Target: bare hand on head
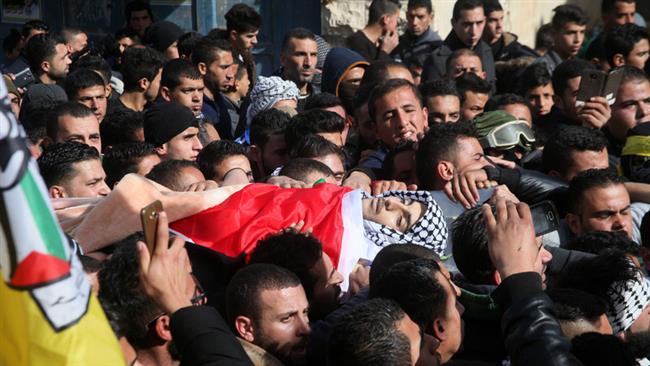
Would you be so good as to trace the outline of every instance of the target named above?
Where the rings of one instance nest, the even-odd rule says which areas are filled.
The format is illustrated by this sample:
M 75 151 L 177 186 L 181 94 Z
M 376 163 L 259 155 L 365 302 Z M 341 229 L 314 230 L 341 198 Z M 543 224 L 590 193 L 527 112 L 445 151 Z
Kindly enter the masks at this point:
M 219 188 L 219 185 L 214 181 L 210 180 L 206 180 L 206 181 L 197 182 L 192 184 L 183 189 L 187 192 L 198 192 Z
M 349 290 L 350 294 L 354 295 L 358 293 L 362 289 L 369 286 L 369 282 L 370 266 L 357 263 L 354 267 L 349 276 Z
M 407 185 L 403 182 L 392 180 L 379 180 L 377 181 L 373 181 L 371 185 L 372 195 L 379 195 L 384 193 L 388 191 L 397 190 L 417 190 L 417 185 L 411 184 L 412 185 Z
M 156 244 L 152 254 L 145 243 L 140 241 L 138 245 L 140 268 L 140 279 L 142 287 L 146 294 L 156 301 L 156 302 L 166 314 L 170 315 L 179 309 L 193 305 L 187 293 L 192 293 L 194 284 L 189 284 L 188 277 L 189 259 L 182 238 L 174 237 L 170 242 L 169 238 L 168 219 L 166 214 L 163 210 L 159 215 L 156 233 Z
M 298 233 L 311 234 L 313 230 L 313 228 L 305 228 L 305 221 L 301 220 L 293 223 L 287 227 L 282 229 L 280 233 L 293 232 Z M 302 230 L 305 229 L 304 231 Z
M 464 207 L 468 209 L 475 206 L 480 199 L 479 190 L 492 187 L 497 185 L 497 183 L 489 180 L 487 174 L 484 169 L 478 169 L 457 173 L 455 173 L 454 177 L 451 181 L 447 182 L 443 189 L 446 194 L 452 201 L 460 203 Z
M 266 183 L 278 186 L 282 188 L 312 188 L 309 185 L 301 181 L 296 180 L 286 176 L 274 176 L 267 179 Z
M 488 203 L 492 204 L 496 204 L 498 199 L 503 199 L 510 202 L 519 203 L 519 199 L 509 190 L 507 186 L 503 185 L 496 186 L 492 195 L 488 201 Z
M 525 203 L 515 203 L 499 197 L 496 203 L 496 214 L 493 214 L 491 206 L 487 204 L 482 206 L 488 239 L 488 249 L 491 260 L 502 279 L 518 273 L 535 271 L 535 264 L 539 251 L 537 243 L 530 209 Z
M 590 127 L 596 129 L 600 129 L 608 122 L 611 117 L 611 108 L 606 98 L 600 96 L 593 97 L 577 110 L 577 116 L 584 126 Z
M 354 189 L 361 189 L 365 191 L 370 194 L 371 192 L 371 185 L 372 181 L 368 175 L 362 172 L 358 171 L 352 171 L 348 176 L 342 183 L 342 186 L 348 187 Z

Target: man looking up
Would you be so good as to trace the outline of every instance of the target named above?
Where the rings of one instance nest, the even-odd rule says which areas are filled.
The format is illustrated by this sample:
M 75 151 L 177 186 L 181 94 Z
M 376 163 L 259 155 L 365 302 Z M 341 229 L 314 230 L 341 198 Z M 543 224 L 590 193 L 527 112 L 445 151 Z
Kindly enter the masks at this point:
M 369 8 L 368 22 L 366 26 L 347 38 L 347 47 L 358 53 L 370 62 L 381 59 L 386 60 L 391 60 L 389 55 L 398 45 L 399 41 L 399 37 L 397 33 L 397 26 L 399 18 L 399 3 L 389 0 L 373 0 Z
M 316 67 L 318 49 L 316 39 L 312 32 L 304 28 L 296 28 L 289 31 L 286 35 L 283 42 L 280 55 L 280 62 L 282 66 L 280 71 L 280 75 L 283 79 L 293 81 L 300 91 L 298 102 L 298 111 L 302 111 L 308 97 L 320 92 L 311 82 L 317 72 Z
M 145 115 L 144 128 L 145 141 L 153 145 L 158 155 L 163 161 L 172 159 L 177 160 L 188 160 L 195 161 L 202 146 L 198 138 L 198 122 L 191 110 L 175 102 L 157 104 L 148 110 Z
M 535 62 L 544 62 L 552 75 L 556 67 L 565 60 L 577 56 L 584 41 L 586 28 L 588 17 L 580 7 L 573 5 L 560 5 L 554 9 L 555 14 L 552 19 L 552 33 L 554 42 L 553 48 Z
M 65 40 L 61 36 L 45 33 L 31 37 L 25 48 L 25 56 L 29 64 L 29 66 L 34 76 L 40 82 L 44 84 L 54 84 L 67 76 L 71 62 L 70 55 Z
M 112 100 L 109 110 L 127 108 L 139 112 L 143 111 L 147 103 L 155 100 L 159 92 L 163 62 L 162 58 L 158 52 L 150 48 L 128 48 L 123 54 L 121 68 L 124 85 L 124 92 L 120 97 Z
M 422 82 L 441 78 L 449 72 L 446 68 L 446 62 L 449 56 L 455 51 L 462 48 L 468 48 L 474 51 L 480 57 L 483 68 L 487 75 L 487 80 L 491 81 L 495 79 L 495 75 L 494 60 L 491 49 L 482 39 L 484 29 L 486 20 L 482 0 L 457 0 L 453 9 L 453 15 L 451 20 L 452 30 L 447 37 L 442 45 L 431 54 L 426 60 L 423 67 Z
M 405 32 L 399 39 L 399 44 L 393 52 L 394 57 L 407 65 L 411 65 L 414 61 L 420 57 L 425 57 L 432 51 L 439 46 L 442 41 L 438 33 L 431 29 L 431 25 L 433 21 L 434 14 L 431 0 L 409 0 L 406 13 L 407 23 L 407 28 Z
M 215 40 L 204 36 L 196 45 L 192 54 L 192 63 L 196 66 L 203 77 L 206 88 L 204 89 L 203 104 L 202 112 L 206 119 L 215 125 L 221 139 L 233 139 L 235 131 L 232 130 L 231 122 L 226 102 L 222 93 L 234 87 L 236 70 L 238 66 L 234 62 L 232 48 L 230 44 L 224 40 Z

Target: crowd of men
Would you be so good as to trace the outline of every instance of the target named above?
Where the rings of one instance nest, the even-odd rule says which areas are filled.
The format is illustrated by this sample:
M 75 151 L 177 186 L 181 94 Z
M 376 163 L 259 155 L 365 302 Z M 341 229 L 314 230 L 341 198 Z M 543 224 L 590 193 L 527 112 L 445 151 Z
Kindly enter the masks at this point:
M 56 32 L 41 21 L 29 21 L 5 38 L 2 46 L 8 58 L 3 70 L 12 110 L 24 128 L 52 202 L 72 202 L 71 198 L 107 199 L 135 174 L 154 182 L 160 191 L 203 192 L 276 184 L 278 190 L 361 190 L 365 236 L 378 250 L 344 271 L 328 249 L 333 245 L 310 231 L 311 214 L 277 232 L 268 232 L 248 250 L 235 257 L 169 235 L 168 217 L 180 218 L 168 206 L 159 216 L 154 249 L 145 247 L 141 231 L 98 249 L 79 239 L 80 256 L 130 365 L 504 365 L 650 365 L 650 122 L 650 36 L 633 0 L 601 0 L 601 26 L 589 30 L 585 9 L 569 4 L 555 7 L 552 22 L 539 28 L 535 45 L 525 45 L 504 28 L 506 14 L 498 0 L 456 0 L 449 34 L 443 38 L 431 28 L 434 12 L 431 0 L 409 0 L 405 10 L 397 0 L 372 0 L 366 26 L 337 45 L 304 28 L 291 29 L 280 47 L 280 68 L 269 76 L 258 75 L 254 53 L 263 19 L 252 7 L 238 3 L 225 14 L 226 29 L 215 29 L 204 35 L 155 18 L 147 1 L 135 0 L 126 5 L 125 28 L 93 44 L 82 30 L 69 28 Z M 618 81 L 608 93 L 589 93 L 587 78 Z M 106 229 L 125 217 L 107 214 Z M 303 202 L 297 201 L 280 215 L 302 210 Z M 232 222 L 214 222 L 215 230 L 231 230 Z M 262 230 L 258 222 L 237 230 Z M 250 203 L 243 199 L 234 206 L 249 210 Z M 538 207 L 553 208 L 536 214 Z

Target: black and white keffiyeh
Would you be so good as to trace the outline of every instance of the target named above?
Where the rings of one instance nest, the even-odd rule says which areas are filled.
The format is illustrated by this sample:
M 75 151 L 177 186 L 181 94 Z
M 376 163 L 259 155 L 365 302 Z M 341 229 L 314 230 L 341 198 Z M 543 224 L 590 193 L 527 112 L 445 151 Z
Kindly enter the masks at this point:
M 412 200 L 420 202 L 426 205 L 426 210 L 423 215 L 407 232 L 403 233 L 378 223 L 364 219 L 364 234 L 367 239 L 380 247 L 386 246 L 392 244 L 413 244 L 420 245 L 433 250 L 439 256 L 443 256 L 446 245 L 448 232 L 446 223 L 441 209 L 429 192 L 423 191 L 390 191 L 374 197 L 395 197 L 405 200 Z M 372 196 L 364 195 L 364 198 L 372 198 Z
M 643 310 L 650 301 L 650 283 L 639 273 L 636 280 L 620 281 L 613 284 L 607 292 L 609 299 L 609 306 L 607 315 L 615 335 L 628 329 L 640 315 Z

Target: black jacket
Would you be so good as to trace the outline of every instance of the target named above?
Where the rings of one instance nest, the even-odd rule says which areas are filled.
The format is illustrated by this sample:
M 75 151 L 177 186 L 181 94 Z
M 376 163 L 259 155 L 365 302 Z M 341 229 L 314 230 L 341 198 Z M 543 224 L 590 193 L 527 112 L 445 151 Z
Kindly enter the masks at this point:
M 442 78 L 446 73 L 446 63 L 449 56 L 455 51 L 460 49 L 469 47 L 460 41 L 460 40 L 452 30 L 441 46 L 436 49 L 425 61 L 422 74 L 422 83 Z M 495 81 L 495 65 L 491 47 L 481 39 L 473 50 L 478 54 L 482 62 L 483 68 L 487 75 L 487 80 L 491 82 Z
M 536 58 L 540 56 L 532 49 L 518 42 L 518 37 L 514 34 L 506 32 L 496 43 L 490 46 L 493 53 L 494 62 L 503 61 L 507 61 L 516 58 L 527 56 Z
M 439 35 L 429 27 L 429 29 L 419 36 L 415 36 L 407 31 L 399 38 L 399 44 L 391 54 L 396 60 L 409 66 L 414 60 L 421 58 L 423 59 L 440 46 L 443 42 Z
M 190 366 L 201 365 L 220 366 L 218 365 L 228 366 L 253 365 L 240 344 L 229 330 L 224 320 L 214 308 L 206 306 L 192 306 L 180 309 L 171 316 L 170 328 L 174 342 L 182 357 L 182 365 Z
M 369 62 L 376 60 L 393 60 L 390 56 L 373 43 L 361 30 L 360 30 L 350 36 L 346 39 L 347 47 L 352 50 L 356 52 L 362 56 Z
M 563 335 L 560 326 L 555 317 L 555 312 L 553 303 L 547 295 L 543 292 L 541 278 L 539 274 L 532 272 L 515 274 L 505 279 L 493 293 L 493 297 L 501 309 L 504 309 L 501 325 L 505 339 L 505 344 L 513 366 L 523 365 L 532 366 L 555 366 L 582 365 L 570 352 L 571 344 Z
M 533 204 L 548 199 L 554 200 L 556 193 L 566 188 L 567 183 L 539 172 L 523 169 L 507 169 L 499 167 L 488 167 L 484 168 L 489 179 L 495 181 L 500 184 L 505 184 L 511 192 L 517 196 L 520 200 L 529 204 Z

